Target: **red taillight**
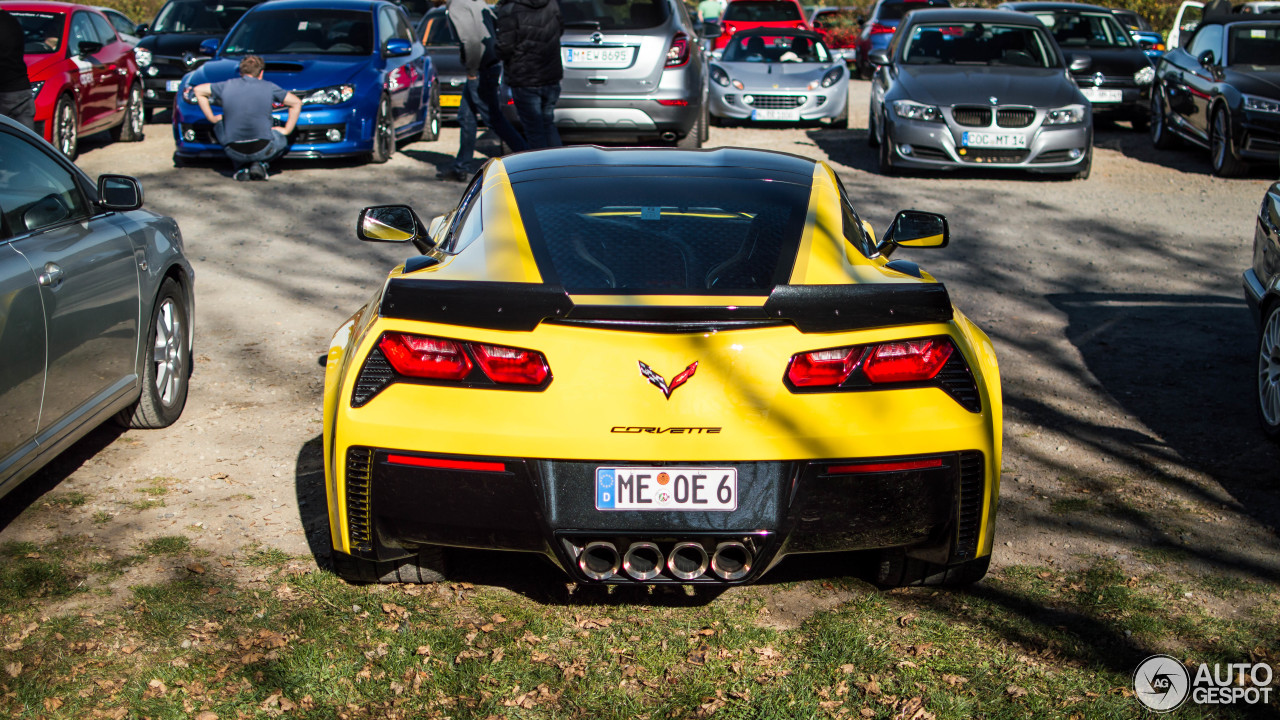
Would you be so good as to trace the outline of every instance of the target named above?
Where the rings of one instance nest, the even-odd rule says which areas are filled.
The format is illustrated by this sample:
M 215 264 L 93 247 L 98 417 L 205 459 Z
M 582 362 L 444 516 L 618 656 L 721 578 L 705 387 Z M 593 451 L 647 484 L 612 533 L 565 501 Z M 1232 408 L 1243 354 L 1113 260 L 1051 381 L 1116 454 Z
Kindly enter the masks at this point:
M 473 365 L 459 343 L 447 339 L 393 332 L 388 332 L 379 340 L 379 346 L 397 372 L 410 377 L 450 380 L 462 380 L 471 372 Z
M 486 375 L 495 382 L 502 384 L 538 385 L 546 380 L 549 370 L 545 359 L 540 352 L 478 343 L 473 343 L 469 346 L 475 354 L 477 362 Z
M 665 65 L 667 67 L 677 67 L 682 66 L 688 62 L 689 58 L 689 49 L 687 36 L 682 33 L 676 33 L 669 48 Z
M 505 464 L 500 462 L 463 461 L 440 458 L 435 458 L 389 454 L 386 461 L 393 464 L 432 468 L 492 472 L 506 472 Z
M 811 28 L 806 25 L 806 23 L 801 22 L 795 24 L 795 28 L 803 30 L 811 30 Z
M 870 28 L 869 35 L 886 34 L 895 32 L 896 27 L 879 23 L 873 23 Z
M 787 371 L 787 379 L 796 387 L 811 387 L 838 386 L 844 383 L 857 367 L 864 351 L 862 347 L 843 347 L 803 353 L 793 356 Z
M 665 106 L 686 106 L 690 103 L 687 99 L 657 99 L 658 104 Z
M 826 474 L 834 474 L 870 473 L 885 472 L 899 472 L 942 467 L 943 463 L 942 458 L 931 458 L 931 459 L 889 462 L 847 464 L 827 467 Z
M 888 343 L 876 346 L 868 355 L 863 365 L 863 372 L 872 383 L 884 383 L 922 381 L 933 379 L 951 356 L 955 348 L 950 341 L 942 338 L 925 339 Z
M 724 24 L 722 28 L 722 33 L 727 36 L 732 35 L 736 33 L 738 29 L 734 25 L 730 24 Z

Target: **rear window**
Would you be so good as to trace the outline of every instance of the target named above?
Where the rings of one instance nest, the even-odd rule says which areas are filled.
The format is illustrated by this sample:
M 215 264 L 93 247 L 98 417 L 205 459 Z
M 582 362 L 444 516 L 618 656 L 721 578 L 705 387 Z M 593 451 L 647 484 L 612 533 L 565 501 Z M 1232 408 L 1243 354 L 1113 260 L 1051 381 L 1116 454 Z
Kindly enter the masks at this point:
M 724 16 L 724 21 L 755 22 L 788 22 L 801 21 L 802 17 L 797 5 L 792 2 L 779 2 L 744 0 L 739 0 L 729 4 Z
M 667 3 L 662 0 L 565 0 L 559 3 L 562 18 L 565 28 L 611 30 L 638 30 L 656 27 L 666 22 L 669 16 Z
M 710 293 L 766 294 L 789 277 L 803 228 L 810 192 L 809 186 L 775 180 L 683 177 L 635 177 L 613 176 L 521 181 L 512 186 L 542 275 L 556 278 L 568 292 L 705 294 Z
M 17 18 L 22 28 L 24 45 L 24 54 L 47 54 L 57 51 L 61 46 L 65 16 L 61 13 L 31 12 L 11 10 L 10 13 Z
M 947 0 L 915 0 L 906 2 L 886 2 L 881 5 L 875 19 L 880 20 L 900 20 L 908 13 L 915 10 L 934 7 L 951 7 L 951 3 Z

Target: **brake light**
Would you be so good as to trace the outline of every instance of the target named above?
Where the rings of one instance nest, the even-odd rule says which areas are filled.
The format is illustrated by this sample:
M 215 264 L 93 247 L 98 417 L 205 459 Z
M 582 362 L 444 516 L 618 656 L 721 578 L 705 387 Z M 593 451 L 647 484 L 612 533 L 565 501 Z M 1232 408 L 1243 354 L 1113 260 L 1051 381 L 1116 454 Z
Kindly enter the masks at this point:
M 802 30 L 811 30 L 804 22 L 800 22 L 795 24 L 795 28 Z
M 436 458 L 390 454 L 387 457 L 387 462 L 393 464 L 441 469 L 465 470 L 491 472 L 506 472 L 505 464 L 500 462 L 466 461 Z
M 941 338 L 926 339 L 887 343 L 876 346 L 868 355 L 863 365 L 863 372 L 872 383 L 885 383 L 923 381 L 934 378 L 952 355 L 954 347 L 950 341 Z
M 738 30 L 735 25 L 725 23 L 722 27 L 722 33 L 726 36 L 735 34 Z
M 683 33 L 676 33 L 669 48 L 665 65 L 667 67 L 677 67 L 685 65 L 689 59 L 689 48 L 687 36 Z
M 398 373 L 411 377 L 450 380 L 462 380 L 471 372 L 473 365 L 459 343 L 447 339 L 393 332 L 388 332 L 379 340 L 379 347 Z
M 894 462 L 866 463 L 851 464 L 831 466 L 827 468 L 827 474 L 875 473 L 882 472 L 899 472 L 942 467 L 943 463 L 941 457 L 921 460 L 913 460 Z
M 536 351 L 476 343 L 470 345 L 483 372 L 493 381 L 500 384 L 538 385 L 545 381 L 550 372 L 543 354 Z
M 688 106 L 689 102 L 687 99 L 657 99 L 658 104 L 665 106 Z
M 887 34 L 895 32 L 895 26 L 886 25 L 875 21 L 871 26 L 869 32 L 870 35 Z
M 857 366 L 864 353 L 863 347 L 844 347 L 796 354 L 792 357 L 787 372 L 787 377 L 794 386 L 801 387 L 809 387 L 838 386 L 847 381 Z

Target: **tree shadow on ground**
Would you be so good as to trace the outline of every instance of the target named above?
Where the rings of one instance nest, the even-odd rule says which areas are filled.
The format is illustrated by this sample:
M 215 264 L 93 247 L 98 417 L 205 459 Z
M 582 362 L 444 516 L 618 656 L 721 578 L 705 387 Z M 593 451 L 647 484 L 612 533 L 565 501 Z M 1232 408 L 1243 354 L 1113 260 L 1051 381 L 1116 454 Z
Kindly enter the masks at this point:
M 57 488 L 83 465 L 114 442 L 127 430 L 109 419 L 47 463 L 44 467 L 15 487 L 0 501 L 0 532 L 6 528 L 25 511 L 34 505 L 47 493 Z

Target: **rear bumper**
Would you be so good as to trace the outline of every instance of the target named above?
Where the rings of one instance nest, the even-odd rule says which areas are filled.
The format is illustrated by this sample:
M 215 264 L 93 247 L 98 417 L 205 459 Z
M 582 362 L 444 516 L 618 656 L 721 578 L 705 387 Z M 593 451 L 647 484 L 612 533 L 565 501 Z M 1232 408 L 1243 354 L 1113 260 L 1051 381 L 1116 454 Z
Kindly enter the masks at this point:
M 595 469 L 626 462 L 431 455 L 355 446 L 343 452 L 341 491 L 331 495 L 331 516 L 338 515 L 335 549 L 368 559 L 387 560 L 408 556 L 429 545 L 530 552 L 548 556 L 577 582 L 632 583 L 690 582 L 728 584 L 753 582 L 788 554 L 904 547 L 920 558 L 941 563 L 965 561 L 984 551 L 979 545 L 983 521 L 991 516 L 995 482 L 981 451 L 952 452 L 906 458 L 730 463 L 681 463 L 738 469 L 738 508 L 727 512 L 613 511 L 596 509 Z M 749 555 L 748 571 L 728 580 L 711 567 L 694 578 L 676 578 L 667 566 L 656 577 L 635 578 L 622 567 L 604 577 L 588 577 L 580 565 L 583 549 L 592 543 L 608 543 L 621 556 L 630 546 L 651 542 L 666 559 L 678 543 L 695 543 L 711 558 L 722 545 L 740 543 Z M 935 465 L 924 469 L 855 471 L 834 466 L 924 460 Z M 404 457 L 424 458 L 444 467 L 424 467 L 404 461 Z
M 678 97 L 662 98 L 664 102 L 684 102 L 684 105 L 664 104 L 658 98 L 641 96 L 603 97 L 597 96 L 561 95 L 556 107 L 555 119 L 558 130 L 563 135 L 588 135 L 603 138 L 655 138 L 670 131 L 680 137 L 688 134 L 697 121 L 701 108 L 699 99 Z

